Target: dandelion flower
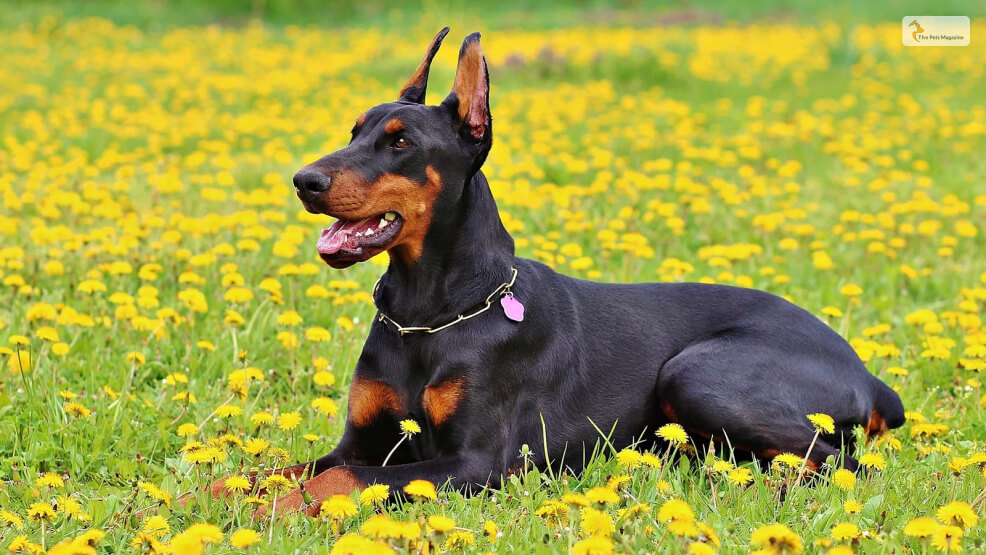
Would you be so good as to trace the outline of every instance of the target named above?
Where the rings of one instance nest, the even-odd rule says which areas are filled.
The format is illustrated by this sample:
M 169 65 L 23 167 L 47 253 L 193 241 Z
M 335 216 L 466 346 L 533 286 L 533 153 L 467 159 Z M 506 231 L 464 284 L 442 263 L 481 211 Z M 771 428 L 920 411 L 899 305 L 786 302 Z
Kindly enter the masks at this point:
M 616 454 L 616 458 L 619 464 L 629 470 L 631 470 L 640 466 L 642 458 L 642 454 L 632 449 L 627 448 L 622 450 Z
M 264 411 L 256 413 L 251 416 L 251 422 L 256 426 L 264 425 L 268 425 L 274 422 L 276 420 L 271 413 Z
M 833 434 L 835 430 L 833 418 L 827 414 L 819 413 L 816 413 L 807 415 L 808 420 L 809 420 L 817 433 L 826 434 Z
M 611 534 L 615 531 L 615 526 L 611 517 L 604 512 L 591 508 L 584 508 L 581 512 L 581 530 L 589 536 L 598 535 L 607 536 Z
M 455 527 L 455 521 L 442 515 L 433 515 L 428 517 L 427 521 L 430 528 L 440 534 L 448 532 Z
M 288 478 L 280 474 L 271 474 L 264 479 L 261 483 L 261 489 L 267 490 L 269 494 L 276 496 L 281 492 L 287 491 L 293 487 L 293 482 Z
M 322 517 L 327 517 L 333 520 L 341 520 L 345 518 L 352 517 L 358 513 L 358 507 L 348 495 L 337 495 L 332 496 L 327 500 L 322 503 L 319 512 Z
M 402 433 L 411 436 L 421 432 L 420 425 L 416 421 L 409 419 L 400 421 L 400 426 Z
M 376 484 L 366 487 L 359 495 L 360 504 L 373 505 L 379 504 L 386 500 L 389 496 L 389 486 L 385 484 Z
M 576 543 L 572 548 L 573 555 L 609 555 L 615 552 L 613 543 L 611 539 L 605 536 L 591 536 Z
M 0 509 L 0 524 L 10 524 L 19 529 L 23 529 L 23 521 L 17 514 L 13 512 L 8 510 Z
M 230 544 L 234 547 L 241 549 L 245 549 L 261 540 L 261 535 L 253 529 L 245 528 L 241 528 L 232 534 L 229 539 Z
M 939 508 L 936 514 L 938 520 L 947 525 L 957 526 L 963 529 L 968 529 L 977 524 L 979 520 L 978 516 L 969 504 L 961 501 L 953 501 Z
M 833 526 L 830 534 L 833 540 L 844 541 L 858 538 L 862 534 L 859 528 L 856 524 L 848 522 L 841 522 Z
M 437 495 L 435 487 L 431 481 L 417 479 L 419 480 L 413 480 L 406 485 L 403 489 L 405 493 L 413 497 L 417 497 L 422 499 L 435 500 L 437 499 Z
M 35 484 L 39 487 L 50 487 L 57 488 L 64 487 L 65 483 L 61 476 L 48 471 L 36 479 Z
M 765 552 L 770 553 L 797 555 L 801 553 L 804 549 L 802 542 L 799 536 L 783 524 L 777 523 L 761 526 L 752 532 L 750 542 L 752 546 L 762 548 Z
M 673 520 L 680 520 L 693 521 L 695 517 L 694 513 L 688 503 L 679 499 L 671 499 L 663 504 L 659 510 L 657 518 L 659 522 L 667 522 Z
M 286 431 L 290 431 L 296 428 L 301 421 L 301 415 L 297 412 L 290 412 L 279 415 L 277 422 L 280 429 Z
M 880 453 L 866 453 L 859 458 L 859 463 L 868 469 L 882 471 L 886 469 L 887 465 L 885 457 Z
M 845 491 L 849 491 L 853 489 L 856 483 L 856 475 L 851 471 L 843 468 L 837 470 L 832 474 L 831 481 L 839 488 Z
M 223 484 L 224 488 L 230 491 L 242 493 L 249 491 L 252 487 L 250 480 L 242 476 L 232 476 L 227 478 Z
M 501 534 L 498 529 L 496 523 L 491 520 L 485 520 L 483 528 L 483 532 L 491 543 Z
M 31 505 L 27 511 L 28 517 L 32 520 L 37 522 L 42 521 L 50 521 L 54 519 L 56 515 L 56 511 L 50 503 L 36 502 Z
M 776 456 L 773 461 L 775 465 L 782 468 L 787 467 L 793 469 L 799 469 L 804 460 L 802 457 L 789 453 L 783 453 Z
M 586 492 L 586 496 L 592 503 L 607 504 L 614 504 L 619 502 L 620 498 L 614 491 L 606 487 L 595 487 Z
M 909 536 L 923 538 L 931 536 L 938 527 L 942 526 L 938 522 L 931 518 L 927 517 L 921 517 L 911 520 L 903 529 L 904 534 Z
M 683 427 L 675 423 L 669 423 L 660 427 L 656 433 L 659 437 L 672 445 L 679 445 L 687 442 L 688 437 Z
M 963 533 L 963 529 L 957 526 L 942 525 L 934 529 L 931 536 L 931 544 L 936 550 L 944 552 L 959 552 L 963 549 L 961 543 Z
M 143 531 L 155 539 L 159 539 L 170 531 L 170 526 L 165 518 L 160 515 L 153 515 L 144 520 Z

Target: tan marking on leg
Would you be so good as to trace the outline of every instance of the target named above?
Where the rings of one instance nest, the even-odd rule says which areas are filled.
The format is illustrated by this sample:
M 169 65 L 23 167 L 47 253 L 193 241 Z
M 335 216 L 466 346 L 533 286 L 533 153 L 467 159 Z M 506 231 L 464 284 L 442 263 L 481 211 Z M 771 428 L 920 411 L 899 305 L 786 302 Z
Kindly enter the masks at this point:
M 303 483 L 304 493 L 300 487 L 277 499 L 276 508 L 276 514 L 281 515 L 285 513 L 298 511 L 303 509 L 306 514 L 313 517 L 318 516 L 322 503 L 333 495 L 348 495 L 355 491 L 360 491 L 366 488 L 367 484 L 363 483 L 349 470 L 344 467 L 334 467 Z M 267 508 L 261 507 L 256 514 L 262 518 L 267 512 Z M 306 504 L 304 492 L 310 497 L 311 503 Z
M 379 381 L 362 379 L 357 379 L 351 384 L 349 396 L 348 418 L 351 423 L 358 427 L 365 427 L 374 421 L 381 413 L 386 411 L 396 414 L 401 412 L 401 403 L 397 392 L 389 385 Z
M 460 377 L 455 377 L 435 385 L 428 385 L 423 393 L 422 404 L 430 419 L 436 426 L 442 425 L 451 415 L 455 413 L 466 394 L 465 380 Z
M 676 423 L 680 423 L 674 410 L 671 406 L 667 401 L 661 401 L 660 406 L 661 410 L 665 416 L 671 422 Z
M 869 442 L 874 437 L 882 434 L 888 431 L 888 425 L 882 416 L 874 409 L 871 414 L 866 426 L 865 432 L 866 436 L 866 441 Z

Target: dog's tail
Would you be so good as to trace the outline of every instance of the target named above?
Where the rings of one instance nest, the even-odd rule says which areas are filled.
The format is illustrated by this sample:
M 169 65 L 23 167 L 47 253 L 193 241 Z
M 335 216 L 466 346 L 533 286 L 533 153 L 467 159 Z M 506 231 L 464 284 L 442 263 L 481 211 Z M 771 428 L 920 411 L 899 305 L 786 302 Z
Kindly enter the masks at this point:
M 898 394 L 880 380 L 874 379 L 875 385 L 872 393 L 874 402 L 874 406 L 866 427 L 866 433 L 867 439 L 903 425 L 906 419 L 902 402 Z

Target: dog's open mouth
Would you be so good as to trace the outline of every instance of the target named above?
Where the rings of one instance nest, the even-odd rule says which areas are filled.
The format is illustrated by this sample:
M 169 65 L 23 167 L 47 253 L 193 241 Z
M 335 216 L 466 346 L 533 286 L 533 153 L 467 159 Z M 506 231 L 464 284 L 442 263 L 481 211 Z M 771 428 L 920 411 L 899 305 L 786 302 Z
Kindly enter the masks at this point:
M 397 213 L 391 211 L 360 220 L 348 220 L 340 219 L 333 223 L 331 227 L 322 231 L 317 243 L 317 249 L 324 261 L 333 267 L 348 266 L 356 262 L 363 261 L 385 250 L 400 230 L 403 218 Z

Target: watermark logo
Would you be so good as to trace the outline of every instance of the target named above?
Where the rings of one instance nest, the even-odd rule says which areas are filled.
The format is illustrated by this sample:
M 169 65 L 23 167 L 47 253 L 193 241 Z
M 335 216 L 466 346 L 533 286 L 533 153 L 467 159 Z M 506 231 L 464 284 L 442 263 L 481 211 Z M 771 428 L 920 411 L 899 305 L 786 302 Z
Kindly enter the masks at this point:
M 966 16 L 907 16 L 902 19 L 902 42 L 904 46 L 968 46 L 970 42 L 970 18 Z

